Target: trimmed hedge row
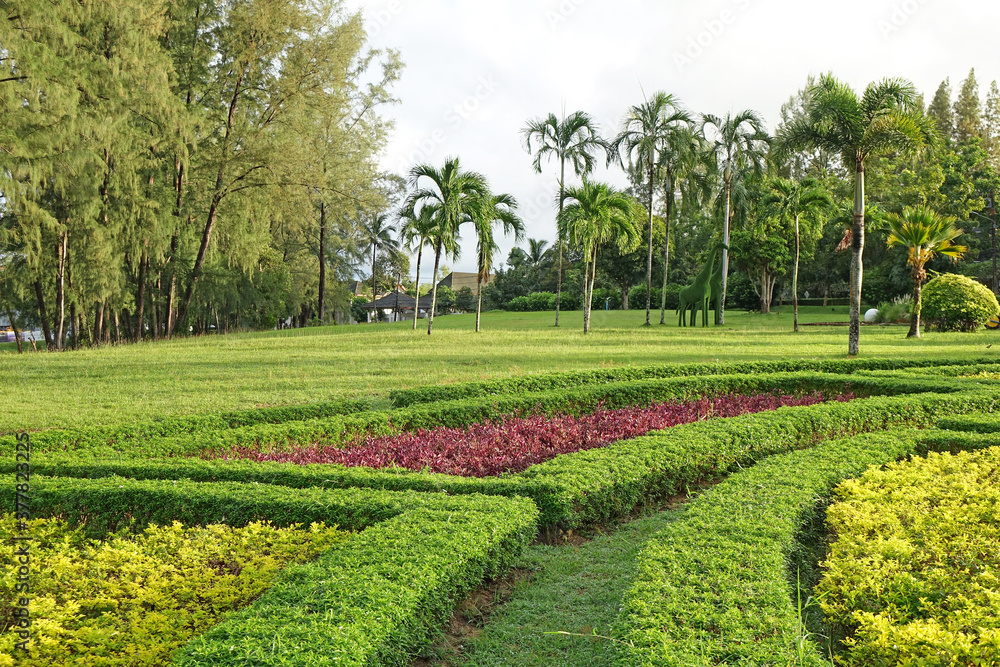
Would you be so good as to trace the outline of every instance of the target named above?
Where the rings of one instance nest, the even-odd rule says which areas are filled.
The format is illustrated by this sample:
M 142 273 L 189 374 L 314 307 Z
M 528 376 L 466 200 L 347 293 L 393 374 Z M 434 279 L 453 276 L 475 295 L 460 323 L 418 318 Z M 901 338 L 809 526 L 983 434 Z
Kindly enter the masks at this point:
M 71 453 L 46 455 L 33 464 L 37 474 L 97 478 L 116 475 L 140 479 L 188 479 L 205 482 L 223 481 L 272 484 L 298 488 L 363 488 L 529 497 L 539 506 L 542 525 L 572 528 L 585 523 L 603 521 L 626 513 L 650 499 L 673 496 L 695 482 L 721 474 L 772 455 L 807 446 L 821 440 L 906 425 L 924 427 L 934 424 L 944 415 L 994 411 L 1000 403 L 999 395 L 983 392 L 862 398 L 848 403 L 835 402 L 682 425 L 601 448 L 561 456 L 514 475 L 480 479 L 394 470 L 376 470 L 321 464 L 302 466 L 291 464 L 208 461 L 188 459 L 147 460 L 83 460 Z M 9 461 L 0 469 L 11 470 Z
M 506 571 L 535 535 L 538 512 L 530 500 L 357 490 L 290 489 L 256 484 L 198 484 L 185 481 L 140 481 L 112 478 L 97 480 L 70 480 L 35 477 L 31 487 L 35 516 L 63 516 L 75 523 L 85 520 L 89 529 L 104 532 L 135 522 L 136 527 L 179 520 L 186 525 L 220 523 L 238 526 L 266 519 L 277 525 L 322 521 L 363 532 L 330 549 L 313 562 L 288 568 L 277 583 L 252 606 L 239 611 L 174 655 L 174 664 L 186 667 L 217 667 L 235 665 L 366 665 L 405 664 L 433 642 L 443 621 L 451 614 L 458 601 L 485 580 Z M 1 479 L 0 502 L 12 507 L 14 486 L 9 477 Z
M 868 359 L 836 361 L 793 360 L 756 362 L 736 362 L 709 364 L 686 364 L 639 367 L 625 367 L 584 371 L 556 372 L 485 381 L 423 387 L 390 392 L 390 397 L 395 407 L 405 407 L 416 404 L 515 393 L 544 391 L 561 388 L 572 388 L 587 384 L 600 384 L 674 377 L 716 375 L 745 375 L 810 371 L 826 373 L 849 374 L 864 370 L 895 370 L 913 368 L 927 368 L 956 365 L 954 360 Z M 1000 357 L 985 357 L 978 359 L 962 360 L 967 365 L 987 364 L 993 366 L 1000 364 Z
M 71 438 L 62 440 L 53 432 L 32 436 L 34 451 L 42 453 L 64 450 L 85 450 L 97 456 L 116 457 L 123 453 L 144 457 L 193 455 L 203 451 L 222 452 L 237 447 L 277 447 L 318 442 L 329 445 L 348 445 L 367 435 L 392 435 L 402 431 L 440 427 L 461 427 L 510 415 L 537 414 L 578 414 L 592 412 L 600 403 L 610 409 L 706 395 L 771 392 L 794 393 L 820 391 L 840 393 L 847 389 L 858 395 L 906 394 L 933 391 L 958 391 L 969 386 L 968 382 L 947 378 L 909 378 L 901 379 L 801 372 L 789 373 L 670 378 L 587 386 L 545 392 L 487 397 L 417 405 L 397 410 L 363 412 L 320 419 L 242 427 L 187 431 L 171 437 L 153 437 L 144 441 Z M 12 436 L 0 442 L 0 452 L 13 450 L 14 442 Z
M 295 421 L 313 420 L 374 410 L 379 407 L 377 401 L 361 399 L 298 405 L 269 407 L 204 415 L 168 417 L 147 422 L 115 426 L 55 429 L 32 434 L 32 441 L 39 452 L 48 449 L 81 449 L 96 446 L 121 447 L 138 444 L 151 439 L 175 436 L 179 434 L 195 434 L 215 430 L 240 428 L 263 424 L 278 424 Z M 13 447 L 14 435 L 0 436 L 0 452 Z
M 973 415 L 944 419 L 939 422 L 938 428 L 951 431 L 963 431 L 977 433 L 1000 433 L 1000 415 Z
M 956 439 L 940 431 L 929 436 L 910 430 L 865 435 L 825 443 L 814 448 L 773 457 L 735 475 L 691 502 L 680 518 L 651 540 L 640 554 L 637 580 L 626 594 L 615 634 L 625 643 L 618 645 L 620 666 L 665 667 L 726 665 L 829 667 L 818 645 L 810 640 L 796 608 L 795 573 L 789 571 L 798 533 L 805 525 L 822 519 L 826 501 L 835 485 L 871 467 L 937 448 L 983 448 L 994 444 L 988 437 L 965 435 Z

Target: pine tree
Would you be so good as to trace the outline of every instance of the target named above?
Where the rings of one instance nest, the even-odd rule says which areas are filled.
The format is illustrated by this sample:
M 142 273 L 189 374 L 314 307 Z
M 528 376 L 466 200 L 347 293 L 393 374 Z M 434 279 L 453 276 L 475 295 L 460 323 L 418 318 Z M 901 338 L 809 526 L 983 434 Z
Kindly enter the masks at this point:
M 952 107 L 950 82 L 947 77 L 939 86 L 927 110 L 927 114 L 934 118 L 939 134 L 942 138 L 950 139 L 954 134 L 954 113 Z
M 978 86 L 973 69 L 963 83 L 954 107 L 955 123 L 954 135 L 957 142 L 961 143 L 966 142 L 973 138 L 982 136 L 981 113 L 981 103 Z
M 989 156 L 988 161 L 994 170 L 1000 170 L 1000 90 L 996 81 L 992 81 L 986 100 L 983 113 L 983 132 L 984 146 Z

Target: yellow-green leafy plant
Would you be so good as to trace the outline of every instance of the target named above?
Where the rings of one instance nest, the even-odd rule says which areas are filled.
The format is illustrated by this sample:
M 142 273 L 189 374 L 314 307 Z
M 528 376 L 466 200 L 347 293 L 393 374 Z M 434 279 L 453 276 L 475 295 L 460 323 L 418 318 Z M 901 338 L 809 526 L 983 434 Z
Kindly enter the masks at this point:
M 178 521 L 169 526 L 151 526 L 138 536 L 123 531 L 99 540 L 88 539 L 82 527 L 74 528 L 59 519 L 39 519 L 29 522 L 32 560 L 30 613 L 32 617 L 30 655 L 15 651 L 16 634 L 7 631 L 14 622 L 16 568 L 12 566 L 13 549 L 0 559 L 0 667 L 28 667 L 71 664 L 81 667 L 135 667 L 167 664 L 171 652 L 219 622 L 229 612 L 246 605 L 262 594 L 289 563 L 309 561 L 350 534 L 319 524 L 278 529 L 262 522 L 235 529 L 221 525 L 185 529 Z M 12 514 L 0 516 L 0 535 L 7 544 L 16 531 Z
M 1000 447 L 976 453 L 938 454 L 869 471 L 861 478 L 843 483 L 837 491 L 838 500 L 828 510 L 828 523 L 836 535 L 818 591 L 826 617 L 845 635 L 843 663 L 855 667 L 908 666 L 912 667 L 994 665 L 1000 653 L 1000 552 L 997 548 L 997 535 L 1000 530 Z

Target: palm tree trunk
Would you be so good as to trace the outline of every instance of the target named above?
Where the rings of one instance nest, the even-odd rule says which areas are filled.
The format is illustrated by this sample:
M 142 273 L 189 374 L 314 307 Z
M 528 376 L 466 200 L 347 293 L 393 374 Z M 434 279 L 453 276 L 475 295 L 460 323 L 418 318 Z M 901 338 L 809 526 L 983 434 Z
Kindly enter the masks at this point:
M 647 279 L 646 317 L 645 322 L 645 326 L 650 326 L 651 296 L 653 248 L 652 249 L 653 231 L 653 205 L 654 183 L 654 169 L 652 164 L 650 164 L 649 171 L 648 206 L 649 225 L 648 244 Z
M 730 244 L 730 221 L 731 199 L 731 179 L 725 181 L 725 204 L 723 230 L 722 264 L 721 293 L 719 299 L 719 326 L 724 325 L 726 296 L 728 279 L 729 258 L 728 247 Z
M 664 276 L 661 297 L 661 317 L 660 324 L 665 326 L 665 316 L 666 296 L 668 281 L 669 257 L 669 231 L 671 216 L 673 193 L 673 183 L 672 179 L 669 175 L 667 180 L 669 190 L 666 195 L 666 220 L 665 224 L 666 228 L 664 255 Z
M 64 232 L 57 247 L 58 263 L 57 300 L 59 316 L 57 331 L 56 349 L 60 350 L 64 349 L 65 343 L 65 284 L 67 239 L 68 234 Z
M 793 277 L 793 320 L 794 332 L 799 332 L 798 315 L 798 278 L 800 255 L 800 231 L 799 216 L 797 215 L 795 219 L 795 238 L 796 250 Z
M 423 239 L 419 240 L 421 244 L 418 250 L 418 254 L 416 266 L 415 297 L 413 329 L 415 331 L 417 326 L 417 322 L 419 313 L 419 301 L 420 283 L 419 279 L 420 273 L 420 266 L 422 257 Z
M 430 336 L 432 332 L 434 313 L 436 308 L 437 276 L 439 268 L 439 262 L 443 244 L 443 240 L 440 237 L 436 245 L 435 254 L 434 270 L 432 276 L 432 302 L 430 312 L 429 310 L 428 335 Z
M 564 188 L 565 166 L 565 157 L 562 157 L 560 171 L 560 188 L 559 211 L 557 222 L 557 242 L 559 246 L 558 272 L 557 281 L 557 292 L 555 306 L 556 310 L 555 319 L 555 326 L 559 328 L 559 322 L 563 268 L 563 249 L 562 236 L 559 230 L 559 221 L 562 216 L 564 205 Z
M 476 322 L 476 326 L 475 331 L 478 333 L 480 330 L 481 310 L 482 300 L 482 293 L 481 291 L 482 281 L 481 277 L 477 277 L 477 303 Z
M 373 243 L 372 273 L 372 285 L 373 289 L 372 296 L 373 305 L 377 298 L 376 287 L 376 259 L 377 245 Z M 377 315 L 377 309 L 373 308 L 373 313 L 376 324 L 378 320 Z
M 585 298 L 586 300 L 585 310 L 584 333 L 589 333 L 591 320 L 592 308 L 592 300 L 595 280 L 596 278 L 596 247 L 590 259 L 588 270 L 589 275 L 586 278 Z
M 920 338 L 921 311 L 922 303 L 922 281 L 918 278 L 914 278 L 914 288 L 913 305 L 911 313 L 911 320 L 910 329 L 907 336 L 909 338 Z
M 861 301 L 863 270 L 863 260 L 865 221 L 865 199 L 864 195 L 865 181 L 865 170 L 864 163 L 859 161 L 857 165 L 855 179 L 855 195 L 853 229 L 850 292 L 849 356 L 857 356 L 859 352 L 861 311 Z

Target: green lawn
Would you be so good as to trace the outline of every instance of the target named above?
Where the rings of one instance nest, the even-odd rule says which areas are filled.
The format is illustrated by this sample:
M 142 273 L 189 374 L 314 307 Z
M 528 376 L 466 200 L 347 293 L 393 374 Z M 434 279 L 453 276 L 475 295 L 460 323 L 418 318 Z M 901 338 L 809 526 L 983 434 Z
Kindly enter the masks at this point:
M 790 307 L 775 315 L 728 312 L 726 327 L 678 329 L 674 313 L 668 312 L 668 326 L 643 327 L 644 311 L 594 311 L 592 333 L 582 335 L 582 313 L 563 313 L 563 327 L 554 329 L 552 313 L 486 313 L 481 334 L 474 333 L 474 314 L 438 317 L 433 338 L 404 324 L 337 327 L 207 337 L 61 353 L 13 354 L 0 351 L 0 375 L 4 389 L 0 407 L 0 434 L 19 430 L 129 422 L 169 414 L 194 413 L 361 396 L 384 396 L 395 388 L 498 377 L 514 374 L 620 365 L 739 360 L 846 358 L 847 327 L 806 327 L 798 334 L 792 333 Z M 921 340 L 906 340 L 904 327 L 869 327 L 862 331 L 862 357 L 941 357 L 1000 354 L 1000 335 L 985 331 L 975 334 L 928 334 Z M 847 321 L 846 308 L 803 308 L 802 322 Z

